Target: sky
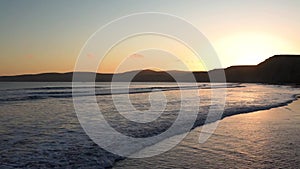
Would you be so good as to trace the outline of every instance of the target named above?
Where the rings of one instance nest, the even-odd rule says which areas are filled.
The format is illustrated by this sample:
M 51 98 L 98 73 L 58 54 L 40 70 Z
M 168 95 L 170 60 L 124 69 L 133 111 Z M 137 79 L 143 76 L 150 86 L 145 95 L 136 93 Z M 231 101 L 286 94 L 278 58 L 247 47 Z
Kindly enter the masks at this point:
M 260 62 L 275 54 L 300 54 L 300 0 L 254 0 L 250 1 L 234 0 L 227 1 L 187 0 L 183 1 L 179 0 L 150 1 L 142 0 L 107 1 L 91 0 L 84 1 L 80 0 L 23 0 L 0 0 L 0 75 L 11 75 L 50 72 L 68 72 L 73 71 L 81 49 L 93 33 L 102 26 L 120 17 L 139 12 L 160 12 L 178 16 L 195 26 L 209 41 L 217 53 L 222 67 L 227 67 L 233 65 L 252 65 Z M 125 44 L 120 43 L 104 57 L 103 61 L 99 65 L 98 72 L 120 72 L 132 70 L 149 68 L 163 70 L 188 70 L 199 71 L 205 69 L 205 63 L 198 60 L 181 44 L 173 40 L 155 36 L 144 35 L 142 36 L 129 38 Z M 178 52 L 172 52 L 170 46 L 174 49 L 183 49 Z M 87 58 L 93 58 L 93 54 L 88 54 Z M 142 43 L 148 44 L 144 46 L 138 46 Z M 155 49 L 158 45 L 160 50 Z

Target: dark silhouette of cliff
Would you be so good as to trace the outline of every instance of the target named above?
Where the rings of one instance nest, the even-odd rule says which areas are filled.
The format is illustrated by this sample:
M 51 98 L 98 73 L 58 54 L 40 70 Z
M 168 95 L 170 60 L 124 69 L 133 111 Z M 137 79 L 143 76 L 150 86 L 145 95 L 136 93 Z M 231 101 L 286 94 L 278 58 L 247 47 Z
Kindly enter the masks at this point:
M 286 84 L 293 83 L 300 84 L 300 55 L 276 55 L 269 58 L 263 62 L 257 65 L 241 66 L 232 66 L 225 69 L 218 69 L 212 70 L 208 72 L 192 72 L 193 76 L 191 78 L 191 72 L 179 71 L 156 71 L 150 70 L 134 71 L 116 74 L 114 76 L 114 81 L 127 81 L 131 79 L 134 82 L 174 82 L 175 80 L 183 82 L 187 82 L 194 81 L 194 79 L 199 82 L 209 82 L 209 74 L 216 74 L 221 72 L 219 71 L 225 71 L 226 77 L 227 82 L 254 83 Z M 68 82 L 72 81 L 73 75 L 73 71 L 68 73 L 49 73 L 30 75 L 6 76 L 0 77 L 0 81 L 19 82 Z M 80 81 L 92 81 L 86 77 L 96 77 L 92 79 L 98 82 L 109 82 L 112 80 L 113 74 L 108 74 L 85 72 L 77 73 L 82 77 Z
M 255 66 L 232 66 L 225 69 L 226 77 L 228 82 L 239 82 L 262 83 L 282 84 L 287 83 L 300 83 L 300 55 L 276 55 L 269 58 L 259 64 Z

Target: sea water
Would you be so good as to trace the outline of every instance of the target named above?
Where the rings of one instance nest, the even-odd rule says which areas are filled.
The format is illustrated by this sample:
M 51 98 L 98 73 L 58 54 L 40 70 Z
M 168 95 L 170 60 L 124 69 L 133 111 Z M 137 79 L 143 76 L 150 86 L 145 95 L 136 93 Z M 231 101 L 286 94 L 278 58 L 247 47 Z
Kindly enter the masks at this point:
M 85 168 L 103 168 L 112 166 L 116 160 L 121 160 L 124 158 L 108 152 L 92 141 L 82 128 L 77 118 L 73 103 L 72 87 L 72 83 L 18 83 L 2 82 L 0 85 L 0 144 L 0 168 L 40 168 L 51 167 L 76 168 L 80 167 Z M 178 115 L 181 105 L 181 92 L 198 97 L 200 101 L 197 103 L 199 107 L 197 118 L 191 129 L 204 124 L 209 108 L 216 103 L 212 102 L 211 97 L 212 91 L 226 88 L 226 100 L 224 110 L 222 117 L 243 113 L 272 108 L 285 105 L 293 101 L 299 93 L 299 89 L 290 86 L 276 85 L 250 84 L 218 84 L 198 83 L 196 86 L 188 83 L 184 84 L 180 87 L 174 83 L 132 83 L 128 90 L 120 85 L 112 92 L 110 83 L 98 83 L 94 86 L 88 83 L 81 83 L 77 90 L 76 96 L 87 100 L 91 97 L 95 97 L 100 110 L 110 122 L 111 126 L 120 132 L 132 137 L 145 138 L 156 135 L 165 131 L 170 127 Z M 145 124 L 129 123 L 119 116 L 112 95 L 122 95 L 128 94 L 131 103 L 134 108 L 140 111 L 146 111 L 150 109 L 151 103 L 149 100 L 153 94 L 163 94 L 164 97 L 154 97 L 158 103 L 163 98 L 166 103 L 163 113 L 154 122 Z M 129 114 L 136 113 L 125 107 L 122 111 Z M 196 103 L 191 101 L 186 107 L 194 108 Z M 89 92 L 91 88 L 95 89 L 94 93 Z M 118 102 L 122 107 L 123 102 Z

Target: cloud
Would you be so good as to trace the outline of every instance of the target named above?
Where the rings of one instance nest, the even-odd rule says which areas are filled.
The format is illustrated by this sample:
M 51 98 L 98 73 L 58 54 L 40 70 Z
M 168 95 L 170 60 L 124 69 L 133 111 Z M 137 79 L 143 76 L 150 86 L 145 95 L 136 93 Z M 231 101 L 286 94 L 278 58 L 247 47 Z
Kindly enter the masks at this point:
M 138 54 L 133 54 L 128 57 L 132 58 L 144 58 L 144 55 Z
M 35 57 L 31 54 L 27 55 L 24 57 L 28 59 L 33 59 Z
M 95 55 L 91 53 L 89 53 L 86 55 L 88 59 L 94 59 L 95 57 Z

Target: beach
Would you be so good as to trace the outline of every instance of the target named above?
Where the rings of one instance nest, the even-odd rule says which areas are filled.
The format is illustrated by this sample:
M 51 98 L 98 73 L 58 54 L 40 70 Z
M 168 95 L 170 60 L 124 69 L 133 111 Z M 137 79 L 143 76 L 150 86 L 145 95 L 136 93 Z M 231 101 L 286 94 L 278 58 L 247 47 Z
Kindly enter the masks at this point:
M 300 165 L 300 138 L 299 134 L 300 120 L 300 100 L 297 100 L 286 106 L 265 110 L 243 114 L 236 115 L 225 118 L 221 120 L 217 129 L 213 135 L 203 144 L 198 143 L 201 127 L 196 128 L 190 132 L 186 138 L 181 143 L 171 150 L 165 153 L 153 157 L 138 159 L 127 159 L 117 162 L 113 168 L 298 168 Z
M 67 169 L 106 169 L 110 168 L 139 169 L 220 169 L 235 168 L 300 169 L 300 11 L 300 0 L 236 1 L 202 1 L 198 0 L 182 1 L 135 1 L 131 0 L 115 1 L 92 0 L 88 1 L 71 0 L 42 1 L 35 0 L 17 1 L 1 0 L 0 5 L 0 19 L 1 23 L 0 42 L 0 169 L 46 169 L 50 168 Z
M 0 130 L 1 153 L 0 168 L 106 168 L 110 167 L 123 168 L 251 168 L 272 168 L 276 167 L 289 168 L 296 168 L 299 164 L 299 140 L 298 131 L 300 119 L 297 113 L 300 109 L 298 101 L 293 102 L 299 92 L 298 88 L 287 86 L 255 84 L 227 84 L 227 91 L 226 104 L 223 115 L 225 119 L 221 120 L 216 132 L 203 144 L 199 144 L 198 140 L 202 125 L 211 105 L 211 92 L 222 89 L 222 84 L 214 84 L 217 89 L 209 89 L 205 83 L 199 83 L 197 89 L 186 86 L 185 90 L 179 90 L 174 83 L 157 84 L 145 83 L 137 83 L 131 85 L 129 96 L 132 104 L 139 110 L 146 110 L 150 109 L 149 97 L 164 93 L 168 102 L 162 115 L 151 123 L 136 125 L 126 122 L 126 118 L 119 118 L 118 113 L 124 113 L 128 115 L 143 114 L 138 112 L 124 109 L 120 112 L 115 109 L 112 97 L 121 97 L 124 92 L 121 87 L 114 95 L 109 95 L 110 85 L 103 83 L 98 83 L 94 88 L 86 84 L 77 88 L 79 93 L 87 94 L 75 98 L 84 100 L 81 105 L 91 106 L 93 102 L 88 101 L 94 96 L 87 91 L 94 89 L 98 105 L 116 130 L 134 137 L 142 137 L 147 138 L 166 130 L 178 116 L 178 112 L 181 108 L 181 93 L 191 96 L 197 92 L 196 99 L 200 99 L 200 103 L 193 101 L 194 97 L 188 102 L 184 102 L 187 113 L 194 110 L 195 104 L 199 104 L 199 111 L 195 120 L 195 127 L 189 134 L 179 145 L 167 152 L 154 157 L 142 159 L 135 159 L 123 158 L 105 149 L 92 140 L 83 129 L 79 121 L 74 105 L 72 94 L 72 86 L 68 83 L 32 83 L 0 83 L 0 121 L 1 125 Z M 154 142 L 140 146 L 113 142 L 117 145 L 123 145 L 130 155 L 144 151 L 151 146 L 157 146 L 157 150 L 161 150 L 161 143 L 179 136 L 182 132 L 177 131 Z M 165 97 L 150 97 L 157 102 L 163 102 Z M 105 141 L 112 142 L 116 140 L 106 137 L 101 137 Z M 85 109 L 84 113 L 97 112 L 97 110 Z M 94 120 L 92 124 L 102 124 L 94 118 L 87 118 Z M 127 102 L 117 102 L 122 106 L 126 106 Z M 161 91 L 152 92 L 153 89 L 160 89 Z M 248 112 L 253 113 L 242 114 Z

